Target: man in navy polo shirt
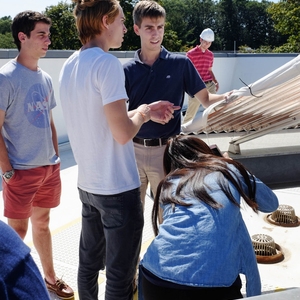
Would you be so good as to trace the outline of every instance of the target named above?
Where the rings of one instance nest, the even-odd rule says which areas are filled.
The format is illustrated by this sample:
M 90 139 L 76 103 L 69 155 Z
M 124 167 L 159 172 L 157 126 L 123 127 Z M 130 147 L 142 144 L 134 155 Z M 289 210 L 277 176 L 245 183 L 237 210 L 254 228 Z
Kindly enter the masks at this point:
M 133 110 L 142 104 L 148 104 L 158 100 L 167 100 L 171 102 L 176 106 L 182 106 L 185 92 L 192 97 L 194 96 L 206 107 L 213 103 L 225 99 L 226 95 L 217 95 L 209 94 L 204 83 L 190 60 L 184 55 L 169 53 L 161 44 L 163 40 L 166 12 L 156 1 L 146 1 L 139 1 L 136 5 L 133 12 L 134 28 L 135 33 L 140 36 L 141 44 L 141 48 L 135 54 L 134 59 L 124 65 L 124 69 L 126 78 L 126 88 L 129 99 L 129 110 Z M 174 118 L 166 124 L 160 124 L 152 122 L 151 120 L 143 125 L 133 140 L 138 168 L 141 181 L 141 198 L 144 205 L 147 186 L 149 182 L 154 196 L 158 185 L 164 176 L 163 165 L 162 161 L 167 139 L 180 133 L 181 119 L 181 110 L 174 111 Z

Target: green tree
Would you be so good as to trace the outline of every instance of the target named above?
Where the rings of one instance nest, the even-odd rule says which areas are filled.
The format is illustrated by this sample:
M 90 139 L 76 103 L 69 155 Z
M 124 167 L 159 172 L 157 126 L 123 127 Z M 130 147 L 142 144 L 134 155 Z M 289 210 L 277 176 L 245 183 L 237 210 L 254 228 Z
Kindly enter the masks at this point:
M 248 45 L 254 49 L 260 48 L 264 46 L 270 45 L 273 47 L 280 45 L 283 41 L 284 37 L 276 32 L 273 21 L 267 11 L 268 8 L 272 3 L 264 0 L 262 2 L 254 1 L 246 1 L 245 6 L 238 10 L 243 12 L 242 20 L 243 24 L 241 35 L 242 35 L 242 42 Z
M 51 33 L 51 43 L 50 48 L 53 49 L 71 50 L 75 50 L 80 49 L 81 45 L 77 32 L 75 21 L 73 14 L 74 4 L 67 4 L 65 0 L 65 2 L 60 2 L 56 5 L 54 5 L 47 7 L 44 14 L 51 18 L 52 22 Z
M 166 16 L 165 35 L 164 39 L 163 44 L 169 51 L 181 51 L 182 46 L 186 45 L 185 42 L 189 40 L 189 35 L 190 33 L 188 29 L 188 22 L 185 21 L 185 16 L 187 15 L 188 7 L 187 2 L 189 1 L 183 0 L 162 0 L 161 5 L 165 8 L 166 12 Z M 168 36 L 173 37 L 176 32 L 177 44 L 172 46 L 172 43 L 168 43 Z M 168 33 L 170 30 L 170 35 Z M 172 42 L 176 42 L 175 40 Z
M 11 32 L 11 26 L 12 20 L 10 16 L 7 16 L 0 18 L 0 48 L 7 49 L 16 48 L 16 46 L 13 41 L 13 38 Z
M 13 38 L 10 32 L 7 32 L 3 34 L 0 34 L 0 48 L 7 49 L 12 49 L 17 48 L 13 41 Z
M 273 3 L 267 0 L 257 1 L 250 0 L 157 0 L 166 10 L 167 15 L 163 45 L 170 51 L 179 52 L 186 51 L 199 43 L 199 35 L 204 28 L 211 27 L 215 33 L 215 40 L 211 47 L 212 51 L 231 51 L 235 48 L 244 51 L 261 52 L 300 52 L 300 0 L 282 0 L 278 3 Z M 52 19 L 53 24 L 51 30 L 51 49 L 69 49 L 76 50 L 82 46 L 78 38 L 73 12 L 74 4 L 69 0 L 65 0 L 55 5 L 47 7 L 44 13 Z M 128 30 L 121 48 L 114 50 L 135 50 L 140 48 L 140 39 L 134 32 L 133 28 L 132 11 L 138 0 L 120 0 L 126 19 L 126 26 Z M 0 18 L 0 48 L 15 48 L 11 35 L 10 27 L 12 22 L 11 16 Z
M 267 9 L 275 23 L 275 28 L 279 33 L 288 37 L 286 43 L 274 50 L 276 52 L 296 52 L 296 53 L 300 52 L 300 0 L 282 0 L 278 3 L 274 3 Z
M 237 8 L 233 0 L 221 0 L 216 7 L 217 15 L 216 20 L 217 30 L 215 30 L 216 35 L 220 38 L 221 46 L 220 50 L 226 50 L 228 49 L 233 50 L 235 47 L 235 43 L 239 38 L 239 25 L 237 19 Z
M 174 46 L 176 48 L 169 49 L 167 50 L 174 51 L 185 51 L 190 48 L 199 43 L 199 35 L 203 29 L 209 27 L 214 28 L 215 24 L 214 11 L 214 2 L 210 0 L 161 0 L 161 5 L 165 8 L 167 17 L 166 18 L 167 22 L 166 27 L 166 36 L 173 36 L 173 32 L 178 36 L 178 40 Z M 166 38 L 163 44 L 166 44 L 167 40 Z M 169 29 L 171 31 L 169 35 L 168 33 Z
M 8 32 L 11 32 L 11 28 L 12 20 L 10 16 L 6 16 L 1 18 L 0 19 L 0 34 L 4 34 Z
M 188 12 L 186 16 L 186 19 L 188 23 L 188 30 L 189 34 L 187 44 L 193 46 L 199 43 L 199 36 L 203 29 L 207 28 L 211 28 L 215 33 L 217 30 L 216 23 L 216 19 L 215 2 L 211 0 L 189 0 L 187 2 L 188 8 Z M 215 40 L 212 44 L 210 48 L 211 50 L 215 50 L 221 47 L 219 42 L 218 35 L 215 35 Z
M 139 48 L 140 48 L 140 40 L 138 36 L 135 33 L 133 29 L 133 19 L 132 14 L 134 6 L 137 1 L 138 0 L 120 0 L 120 4 L 123 9 L 124 14 L 126 19 L 125 23 L 127 30 L 127 32 L 124 37 L 124 40 L 120 49 L 116 49 L 116 50 L 131 51 L 135 50 Z
M 182 41 L 180 40 L 179 39 L 176 32 L 170 29 L 165 30 L 165 31 L 163 43 L 162 43 L 164 47 L 170 51 L 180 52 L 184 51 L 188 50 L 186 49 L 184 50 L 182 46 Z M 169 25 L 165 26 L 168 27 L 168 26 Z
M 276 32 L 274 27 L 274 23 L 268 12 L 268 8 L 271 4 L 271 2 L 264 0 L 260 1 L 246 0 L 222 0 L 216 5 L 217 17 L 216 19 L 218 31 L 217 32 L 221 39 L 222 46 L 222 50 L 229 50 L 238 49 L 246 45 L 252 49 L 256 49 L 265 46 L 269 46 L 274 47 L 280 45 L 284 39 L 284 37 Z
M 80 48 L 81 44 L 78 36 L 74 17 L 73 12 L 75 5 L 75 3 L 69 4 L 65 1 L 63 2 L 59 2 L 58 5 L 54 5 L 46 8 L 45 14 L 52 19 L 51 36 L 51 42 L 50 49 L 58 49 L 75 50 Z M 139 38 L 135 34 L 133 30 L 133 24 L 132 15 L 133 7 L 137 0 L 120 0 L 120 3 L 123 9 L 126 20 L 126 26 L 128 30 L 127 34 L 124 37 L 124 41 L 121 48 L 110 50 L 136 50 L 139 46 Z

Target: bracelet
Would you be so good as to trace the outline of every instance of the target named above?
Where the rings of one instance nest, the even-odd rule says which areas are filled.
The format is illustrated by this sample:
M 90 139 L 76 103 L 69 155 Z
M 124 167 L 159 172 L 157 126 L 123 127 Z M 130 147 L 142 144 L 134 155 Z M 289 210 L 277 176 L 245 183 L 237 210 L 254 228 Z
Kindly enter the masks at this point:
M 145 124 L 146 120 L 146 115 L 143 113 L 139 111 L 137 111 L 142 117 Z

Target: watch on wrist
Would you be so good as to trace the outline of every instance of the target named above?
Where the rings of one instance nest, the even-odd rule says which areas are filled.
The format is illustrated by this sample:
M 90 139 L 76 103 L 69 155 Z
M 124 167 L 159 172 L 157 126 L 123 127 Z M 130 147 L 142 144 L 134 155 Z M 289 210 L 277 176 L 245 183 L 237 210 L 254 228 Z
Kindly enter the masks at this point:
M 15 172 L 13 168 L 12 170 L 6 172 L 2 175 L 4 179 L 5 178 L 7 180 L 11 179 Z

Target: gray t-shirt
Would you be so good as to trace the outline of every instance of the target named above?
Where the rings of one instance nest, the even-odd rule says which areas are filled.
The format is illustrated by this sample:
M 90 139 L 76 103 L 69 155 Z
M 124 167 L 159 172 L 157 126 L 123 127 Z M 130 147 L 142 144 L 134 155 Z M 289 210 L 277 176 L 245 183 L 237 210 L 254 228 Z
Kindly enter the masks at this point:
M 50 76 L 40 69 L 33 71 L 16 62 L 16 60 L 11 60 L 0 69 L 0 110 L 5 111 L 5 118 L 1 133 L 4 139 L 7 149 L 10 161 L 14 169 L 28 169 L 42 166 L 55 164 L 59 162 L 59 158 L 56 155 L 52 140 L 52 133 L 50 125 L 50 112 L 56 105 L 52 83 Z

